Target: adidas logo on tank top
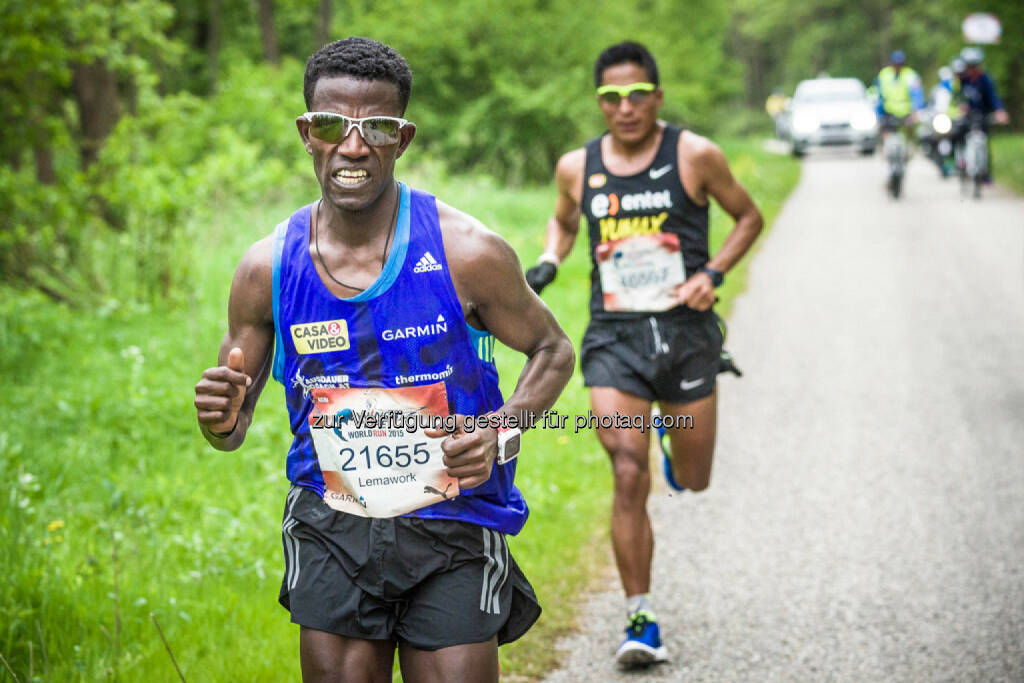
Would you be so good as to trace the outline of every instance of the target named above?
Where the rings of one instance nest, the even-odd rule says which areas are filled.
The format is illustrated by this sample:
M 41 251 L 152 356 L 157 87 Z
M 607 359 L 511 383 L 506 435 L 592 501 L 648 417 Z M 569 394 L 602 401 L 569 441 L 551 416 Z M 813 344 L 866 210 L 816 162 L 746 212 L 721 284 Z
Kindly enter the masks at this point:
M 435 259 L 429 251 L 426 251 L 416 264 L 413 270 L 414 273 L 422 273 L 434 271 L 439 271 L 443 268 Z

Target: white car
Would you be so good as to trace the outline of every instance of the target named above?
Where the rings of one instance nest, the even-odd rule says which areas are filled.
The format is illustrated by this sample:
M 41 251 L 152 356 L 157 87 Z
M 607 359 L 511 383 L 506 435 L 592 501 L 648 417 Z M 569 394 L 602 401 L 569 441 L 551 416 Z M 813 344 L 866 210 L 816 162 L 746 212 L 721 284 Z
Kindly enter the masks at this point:
M 848 145 L 856 146 L 864 154 L 872 154 L 879 143 L 879 124 L 872 101 L 868 97 L 863 83 L 855 78 L 819 78 L 801 81 L 795 91 L 788 114 L 788 125 L 793 156 L 802 156 L 811 146 Z

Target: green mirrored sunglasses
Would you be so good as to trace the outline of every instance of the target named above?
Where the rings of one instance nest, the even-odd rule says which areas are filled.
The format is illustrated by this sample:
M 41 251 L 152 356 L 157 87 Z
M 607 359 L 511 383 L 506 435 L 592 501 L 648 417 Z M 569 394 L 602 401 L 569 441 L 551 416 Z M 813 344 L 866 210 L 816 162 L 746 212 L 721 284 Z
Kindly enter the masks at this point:
M 401 138 L 400 130 L 411 123 L 403 118 L 384 116 L 372 116 L 361 118 L 354 118 L 331 112 L 307 112 L 302 116 L 310 123 L 309 134 L 321 140 L 331 143 L 338 143 L 347 138 L 353 127 L 357 129 L 365 142 L 372 147 L 398 143 Z

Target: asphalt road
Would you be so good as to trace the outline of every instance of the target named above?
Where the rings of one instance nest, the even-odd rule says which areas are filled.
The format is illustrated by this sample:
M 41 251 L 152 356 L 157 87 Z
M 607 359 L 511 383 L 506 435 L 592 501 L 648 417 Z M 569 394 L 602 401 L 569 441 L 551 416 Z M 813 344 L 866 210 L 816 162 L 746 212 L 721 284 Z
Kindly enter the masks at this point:
M 652 594 L 672 662 L 636 673 L 618 673 L 611 659 L 625 626 L 622 594 L 614 574 L 587 600 L 579 619 L 584 631 L 563 641 L 564 665 L 549 681 L 670 680 L 703 681 L 1024 681 L 1024 201 L 995 187 L 980 202 L 960 199 L 955 181 L 942 182 L 933 166 L 917 158 L 909 165 L 905 197 L 894 203 L 883 192 L 882 160 L 826 151 L 806 159 L 800 182 L 753 260 L 748 289 L 733 307 L 727 344 L 747 376 L 720 381 L 719 439 L 711 488 L 701 494 L 669 495 L 662 484 L 649 502 L 657 541 Z

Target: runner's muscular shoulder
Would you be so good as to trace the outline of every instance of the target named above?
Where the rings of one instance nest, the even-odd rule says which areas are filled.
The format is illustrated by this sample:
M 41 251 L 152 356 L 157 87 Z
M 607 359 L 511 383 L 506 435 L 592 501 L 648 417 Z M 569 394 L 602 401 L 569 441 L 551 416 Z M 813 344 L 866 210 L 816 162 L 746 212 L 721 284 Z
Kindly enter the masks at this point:
M 697 203 L 705 205 L 708 201 L 708 187 L 720 164 L 726 163 L 719 147 L 708 139 L 688 130 L 683 130 L 678 138 L 677 155 L 680 179 L 688 195 Z
M 536 337 L 542 336 L 554 322 L 548 309 L 527 286 L 518 257 L 507 241 L 471 216 L 438 201 L 438 214 L 446 256 L 455 290 L 467 322 L 474 327 L 491 332 L 500 341 L 510 347 L 524 352 L 534 345 Z
M 729 215 L 738 220 L 741 216 L 757 214 L 756 207 L 746 190 L 732 173 L 725 155 L 717 145 L 708 139 L 685 130 L 680 136 L 678 155 L 681 180 L 686 191 L 695 202 L 706 205 L 713 198 Z

